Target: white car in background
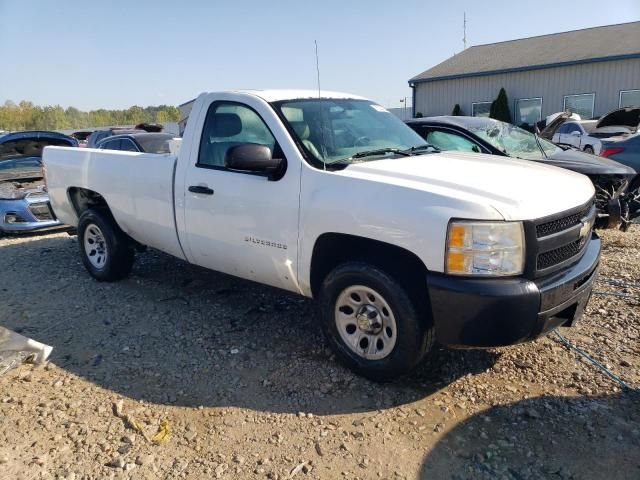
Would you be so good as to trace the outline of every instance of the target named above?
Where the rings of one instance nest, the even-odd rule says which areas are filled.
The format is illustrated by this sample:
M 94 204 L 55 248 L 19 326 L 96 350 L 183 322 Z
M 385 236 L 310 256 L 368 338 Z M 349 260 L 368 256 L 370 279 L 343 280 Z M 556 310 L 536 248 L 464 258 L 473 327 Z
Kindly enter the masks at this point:
M 539 135 L 559 145 L 566 145 L 593 154 L 600 155 L 602 148 L 602 140 L 620 136 L 625 137 L 631 134 L 634 130 L 628 119 L 628 111 L 637 109 L 617 109 L 596 120 L 583 120 L 576 114 L 563 113 L 554 115 L 547 120 L 547 125 Z M 637 115 L 634 120 L 637 125 Z
M 595 133 L 598 120 L 572 120 L 566 122 L 559 127 L 553 135 L 552 141 L 557 144 L 571 146 L 589 153 L 599 155 L 602 145 L 600 139 L 591 135 Z

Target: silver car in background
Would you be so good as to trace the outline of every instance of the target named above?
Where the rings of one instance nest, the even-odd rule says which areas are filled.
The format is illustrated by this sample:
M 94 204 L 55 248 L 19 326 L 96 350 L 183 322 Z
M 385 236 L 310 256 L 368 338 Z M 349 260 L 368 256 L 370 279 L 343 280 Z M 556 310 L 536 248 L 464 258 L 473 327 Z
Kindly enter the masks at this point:
M 43 148 L 50 145 L 78 147 L 78 141 L 71 137 L 55 132 L 41 131 L 27 131 L 0 134 L 0 234 L 25 232 L 62 227 L 51 209 L 44 181 L 41 159 Z
M 547 121 L 546 127 L 540 132 L 540 136 L 557 144 L 568 146 L 594 154 L 607 157 L 610 155 L 603 155 L 605 141 L 617 141 L 628 137 L 637 133 L 640 120 L 640 107 L 625 107 L 611 111 L 598 119 L 590 120 L 582 120 L 578 115 L 565 112 L 553 115 L 553 119 Z

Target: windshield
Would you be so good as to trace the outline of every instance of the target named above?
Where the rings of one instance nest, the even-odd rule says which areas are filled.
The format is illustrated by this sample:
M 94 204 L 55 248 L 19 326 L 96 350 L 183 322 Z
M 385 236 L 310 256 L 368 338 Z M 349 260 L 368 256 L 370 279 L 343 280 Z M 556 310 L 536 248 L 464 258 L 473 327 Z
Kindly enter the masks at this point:
M 425 146 L 425 141 L 399 119 L 382 107 L 367 100 L 337 99 L 319 99 L 281 101 L 275 105 L 291 128 L 300 143 L 311 157 L 325 165 L 339 162 L 348 163 L 398 155 L 402 151 Z
M 559 147 L 544 139 L 540 138 L 529 132 L 513 125 L 507 123 L 495 121 L 490 123 L 470 127 L 469 130 L 498 149 L 510 156 L 523 159 L 532 160 L 544 160 L 549 156 L 558 151 Z M 545 154 L 543 154 L 541 148 L 543 149 Z

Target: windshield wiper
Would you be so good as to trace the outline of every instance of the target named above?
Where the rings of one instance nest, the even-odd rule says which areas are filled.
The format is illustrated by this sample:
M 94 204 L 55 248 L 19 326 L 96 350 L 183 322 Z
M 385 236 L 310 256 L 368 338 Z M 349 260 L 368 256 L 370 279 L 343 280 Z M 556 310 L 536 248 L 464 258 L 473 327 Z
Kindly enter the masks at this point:
M 372 150 L 359 152 L 348 158 L 351 159 L 363 158 L 377 155 L 383 155 L 387 153 L 391 153 L 406 156 L 412 155 L 405 150 L 403 150 L 396 148 L 381 148 Z
M 326 163 L 326 165 L 333 165 L 337 166 L 342 165 L 349 165 L 352 160 L 360 159 L 372 156 L 383 155 L 389 153 L 405 156 L 411 156 L 415 154 L 415 152 L 423 150 L 431 147 L 435 152 L 441 151 L 436 147 L 430 144 L 426 144 L 406 149 L 401 149 L 388 147 L 359 152 L 347 158 L 345 158 Z
M 431 144 L 425 143 L 425 144 L 417 146 L 412 147 L 404 151 L 405 152 L 410 153 L 414 153 L 419 151 L 431 149 L 433 152 L 437 153 L 441 151 L 439 148 Z
M 541 151 L 546 160 L 548 157 L 543 147 L 542 146 L 538 136 L 537 133 L 535 133 L 533 134 L 538 147 Z

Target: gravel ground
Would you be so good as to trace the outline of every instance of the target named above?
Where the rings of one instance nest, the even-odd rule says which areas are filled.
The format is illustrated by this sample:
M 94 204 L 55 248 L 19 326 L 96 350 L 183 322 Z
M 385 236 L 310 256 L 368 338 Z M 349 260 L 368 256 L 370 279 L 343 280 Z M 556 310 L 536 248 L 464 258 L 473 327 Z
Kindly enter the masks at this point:
M 477 479 L 640 479 L 640 396 L 626 390 L 550 336 L 525 345 L 486 351 L 455 351 L 439 348 L 414 374 L 390 384 L 378 385 L 358 377 L 337 364 L 321 338 L 313 302 L 281 291 L 200 269 L 152 250 L 140 255 L 131 277 L 116 284 L 97 283 L 87 275 L 79 260 L 76 238 L 61 234 L 0 238 L 0 324 L 54 347 L 49 365 L 37 367 L 24 365 L 0 377 L 0 479 L 80 478 L 377 479 Z M 635 387 L 640 387 L 640 225 L 634 225 L 629 233 L 602 232 L 604 247 L 601 276 L 586 314 L 577 327 L 561 332 Z M 171 434 L 162 442 L 151 440 L 164 422 Z

